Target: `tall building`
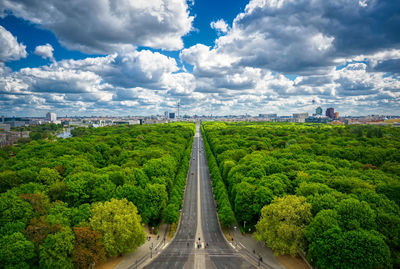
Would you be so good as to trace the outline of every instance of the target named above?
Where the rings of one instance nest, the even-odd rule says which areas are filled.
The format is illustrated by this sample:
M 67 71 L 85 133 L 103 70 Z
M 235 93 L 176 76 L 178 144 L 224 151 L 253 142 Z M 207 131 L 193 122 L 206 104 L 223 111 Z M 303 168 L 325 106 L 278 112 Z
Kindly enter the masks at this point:
M 169 119 L 174 119 L 175 117 L 175 113 L 171 112 L 169 114 Z
M 339 112 L 335 112 L 335 119 L 339 119 Z
M 336 118 L 335 117 L 334 108 L 328 108 L 326 111 L 326 116 L 332 119 Z
M 56 113 L 48 112 L 46 115 L 46 120 L 51 122 L 55 122 L 57 119 Z
M 314 114 L 318 115 L 322 115 L 323 111 L 321 107 L 317 107 L 316 109 L 316 113 Z

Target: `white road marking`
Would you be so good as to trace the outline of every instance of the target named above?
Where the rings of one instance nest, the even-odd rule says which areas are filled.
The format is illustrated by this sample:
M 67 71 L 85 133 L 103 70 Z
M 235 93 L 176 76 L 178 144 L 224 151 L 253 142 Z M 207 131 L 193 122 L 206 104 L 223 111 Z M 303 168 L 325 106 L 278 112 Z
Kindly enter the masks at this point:
M 162 247 L 162 249 L 165 249 L 169 244 L 170 243 L 166 243 L 165 246 Z
M 197 225 L 195 242 L 198 243 L 200 238 L 201 249 L 202 248 L 204 248 L 204 243 L 201 241 L 205 239 L 204 238 L 202 229 L 201 218 L 201 201 L 200 180 L 200 153 L 199 149 L 200 145 L 199 129 L 197 129 L 197 136 L 199 137 L 197 141 L 198 142 L 197 151 L 197 166 L 198 164 L 197 171 Z M 194 267 L 196 269 L 201 269 L 205 268 L 205 255 L 198 255 L 198 252 L 195 252 Z

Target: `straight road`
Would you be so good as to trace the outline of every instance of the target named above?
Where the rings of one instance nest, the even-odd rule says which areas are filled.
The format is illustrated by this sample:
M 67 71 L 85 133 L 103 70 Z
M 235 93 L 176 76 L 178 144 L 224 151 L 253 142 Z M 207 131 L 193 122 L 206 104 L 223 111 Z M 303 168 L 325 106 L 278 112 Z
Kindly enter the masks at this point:
M 237 268 L 256 268 L 236 252 L 229 244 L 222 233 L 217 217 L 216 206 L 213 195 L 210 176 L 205 153 L 203 140 L 200 138 L 200 160 L 199 172 L 201 180 L 200 184 L 201 194 L 201 200 L 202 227 L 205 244 L 209 246 L 206 248 L 208 259 L 212 263 L 213 267 L 206 266 L 205 268 L 216 268 L 220 269 Z
M 144 268 L 149 269 L 163 268 L 167 269 L 206 269 L 215 269 L 256 268 L 229 245 L 224 236 L 219 226 L 211 185 L 205 153 L 204 146 L 200 131 L 200 125 L 197 124 L 193 145 L 192 156 L 184 198 L 183 209 L 179 226 L 174 240 L 149 264 Z
M 187 180 L 183 206 L 179 226 L 174 239 L 151 263 L 144 268 L 153 269 L 166 268 L 170 269 L 179 268 L 194 268 L 195 239 L 197 224 L 197 194 L 198 190 L 197 185 L 197 173 L 198 169 L 197 154 L 197 150 L 199 142 L 199 133 L 196 132 L 193 143 L 192 152 L 192 156 Z

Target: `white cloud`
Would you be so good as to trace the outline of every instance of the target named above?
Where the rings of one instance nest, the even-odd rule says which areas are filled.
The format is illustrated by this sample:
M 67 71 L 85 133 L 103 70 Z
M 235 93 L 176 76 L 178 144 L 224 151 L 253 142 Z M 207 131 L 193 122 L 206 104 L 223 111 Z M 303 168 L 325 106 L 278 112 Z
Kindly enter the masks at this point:
M 179 55 L 184 67 L 180 68 L 174 58 L 148 50 L 137 51 L 133 46 L 161 42 L 162 47 L 180 47 L 182 33 L 191 29 L 191 19 L 187 14 L 187 7 L 183 8 L 188 28 L 172 39 L 161 31 L 148 25 L 171 24 L 164 16 L 175 12 L 178 8 L 159 13 L 157 1 L 128 3 L 121 0 L 117 2 L 126 9 L 121 11 L 111 1 L 109 7 L 103 7 L 105 0 L 93 9 L 100 9 L 110 25 L 100 23 L 90 30 L 71 32 L 75 25 L 62 29 L 57 23 L 64 20 L 70 23 L 71 18 L 62 19 L 66 12 L 60 10 L 62 3 L 50 1 L 50 6 L 56 7 L 57 14 L 50 10 L 51 16 L 35 8 L 27 10 L 25 2 L 12 10 L 20 17 L 31 16 L 33 21 L 55 32 L 64 44 L 87 51 L 113 51 L 110 55 L 79 60 L 63 60 L 43 67 L 23 69 L 14 73 L 0 64 L 0 91 L 2 95 L 0 110 L 28 111 L 29 107 L 58 108 L 64 114 L 105 114 L 112 115 L 153 114 L 176 110 L 176 101 L 181 100 L 181 114 L 253 114 L 273 112 L 283 115 L 304 111 L 312 113 L 316 106 L 332 106 L 342 114 L 366 114 L 383 113 L 394 114 L 400 112 L 400 55 L 398 30 L 390 20 L 395 19 L 393 12 L 400 3 L 389 1 L 377 5 L 375 1 L 345 0 L 336 1 L 252 0 L 229 26 L 222 19 L 211 23 L 211 27 L 224 34 L 217 38 L 213 47 L 198 44 L 182 50 Z M 106 12 L 115 10 L 124 15 L 130 7 L 133 14 L 142 9 L 154 22 L 143 20 L 140 25 L 130 15 L 115 18 Z M 77 4 L 72 3 L 68 10 L 80 10 Z M 85 10 L 73 17 L 80 22 Z M 97 20 L 89 13 L 88 25 Z M 152 37 L 139 34 L 147 28 Z M 386 14 L 381 21 L 376 21 L 374 17 Z M 177 23 L 178 32 L 183 29 L 178 18 Z M 93 4 L 91 0 L 84 3 L 82 7 Z M 33 1 L 35 7 L 45 4 Z M 193 72 L 187 72 L 189 65 L 193 66 Z M 182 3 L 177 0 L 166 3 Z M 131 21 L 135 26 L 124 24 Z
M 229 29 L 229 27 L 228 25 L 223 19 L 219 19 L 219 20 L 211 22 L 210 24 L 211 28 L 216 30 L 219 33 L 227 33 Z
M 224 54 L 240 58 L 239 65 L 263 68 L 288 74 L 311 74 L 327 72 L 343 58 L 352 58 L 362 54 L 369 55 L 377 53 L 383 50 L 389 50 L 397 48 L 400 43 L 400 38 L 397 33 L 398 17 L 396 10 L 400 9 L 400 2 L 396 1 L 379 2 L 373 1 L 360 1 L 364 4 L 359 4 L 359 0 L 347 0 L 333 1 L 317 0 L 313 1 L 265 0 L 250 0 L 243 13 L 238 14 L 232 23 L 232 28 L 216 40 L 214 49 L 217 54 Z M 384 68 L 390 68 L 387 64 Z
M 12 60 L 17 60 L 21 58 L 25 58 L 27 55 L 26 49 L 25 51 L 26 46 L 20 43 L 18 43 L 17 39 L 8 31 L 2 26 L 0 24 L 0 62 L 4 62 Z
M 40 56 L 44 59 L 48 59 L 52 61 L 53 62 L 55 62 L 55 59 L 53 55 L 54 48 L 49 44 L 48 43 L 45 45 L 37 46 L 35 49 L 34 53 L 39 56 Z
M 125 0 L 102 0 L 68 1 L 51 0 L 47 1 L 37 0 L 23 0 L 16 3 L 11 0 L 0 0 L 0 14 L 6 10 L 12 11 L 14 15 L 39 25 L 54 32 L 61 43 L 71 49 L 75 49 L 88 53 L 101 53 L 118 51 L 121 46 L 145 46 L 170 50 L 174 50 L 183 48 L 182 37 L 192 29 L 193 17 L 189 15 L 188 6 L 185 0 L 137 0 L 133 1 Z
M 81 60 L 63 60 L 49 65 L 36 68 L 24 68 L 15 72 L 6 72 L 4 77 L 0 77 L 0 94 L 5 97 L 0 103 L 0 111 L 17 111 L 13 108 L 21 108 L 22 112 L 31 111 L 27 108 L 37 106 L 39 110 L 31 112 L 37 115 L 43 107 L 51 107 L 62 114 L 83 113 L 127 114 L 128 110 L 132 114 L 163 112 L 164 110 L 174 106 L 179 98 L 185 100 L 182 106 L 183 110 L 198 99 L 201 94 L 194 94 L 194 78 L 192 74 L 180 71 L 175 60 L 160 53 L 143 50 L 141 51 L 130 51 L 123 54 L 114 54 L 103 57 L 88 58 Z M 25 96 L 34 97 L 41 102 L 40 105 L 32 102 L 33 99 Z M 23 96 L 23 98 L 13 98 L 17 96 Z

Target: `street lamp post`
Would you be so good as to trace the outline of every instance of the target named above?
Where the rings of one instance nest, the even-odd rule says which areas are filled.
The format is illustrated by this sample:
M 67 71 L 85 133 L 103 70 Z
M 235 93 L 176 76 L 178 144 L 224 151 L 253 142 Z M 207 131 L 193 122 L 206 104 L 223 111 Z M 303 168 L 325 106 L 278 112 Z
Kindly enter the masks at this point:
M 153 242 L 150 248 L 149 246 L 150 250 L 151 257 L 149 258 L 152 258 L 152 254 L 153 244 Z
M 232 227 L 234 228 L 234 233 L 236 233 L 237 226 L 236 228 L 236 226 Z M 234 241 L 233 236 L 232 237 L 232 241 Z
M 244 230 L 246 226 L 246 221 L 244 221 Z

